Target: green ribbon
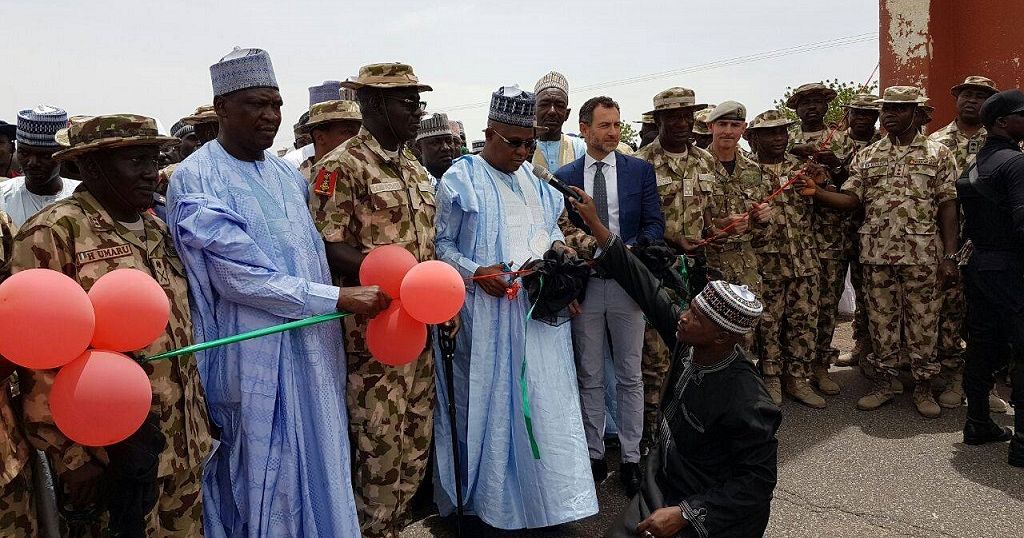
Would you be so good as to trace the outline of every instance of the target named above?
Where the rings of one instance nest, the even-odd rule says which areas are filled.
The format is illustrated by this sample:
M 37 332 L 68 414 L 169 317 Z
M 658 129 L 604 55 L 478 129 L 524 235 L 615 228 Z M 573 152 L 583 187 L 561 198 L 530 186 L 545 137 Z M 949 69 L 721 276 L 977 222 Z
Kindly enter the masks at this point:
M 688 306 L 689 302 L 692 298 L 692 291 L 690 287 L 689 274 L 689 258 L 685 255 L 679 255 L 678 271 L 681 277 L 685 293 L 685 296 L 680 298 L 680 306 L 685 310 Z
M 143 363 L 157 361 L 195 353 L 201 351 L 268 335 L 304 327 L 342 318 L 352 314 L 347 312 L 336 312 L 314 316 L 278 325 L 255 330 L 206 342 L 200 343 L 169 351 L 148 357 L 139 357 L 139 362 Z
M 531 449 L 534 459 L 538 460 L 541 458 L 539 449 L 533 429 L 531 406 L 529 400 L 526 376 L 527 363 L 526 350 L 526 334 L 532 314 L 539 300 L 544 283 L 543 275 L 541 275 L 537 298 L 530 307 L 527 313 L 524 325 L 524 354 L 521 367 L 519 384 L 521 389 L 522 409 Z

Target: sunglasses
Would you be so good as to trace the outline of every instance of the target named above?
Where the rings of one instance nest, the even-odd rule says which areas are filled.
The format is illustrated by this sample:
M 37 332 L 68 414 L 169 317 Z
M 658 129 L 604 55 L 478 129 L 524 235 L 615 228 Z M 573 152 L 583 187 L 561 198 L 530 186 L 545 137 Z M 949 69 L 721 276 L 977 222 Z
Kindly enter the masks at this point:
M 426 102 L 392 96 L 386 96 L 384 98 L 403 103 L 408 109 L 415 111 L 425 110 L 427 106 Z
M 507 139 L 498 132 L 492 129 L 492 132 L 511 148 L 516 149 L 523 147 L 527 149 L 532 149 L 536 147 L 538 141 L 534 138 L 526 139 L 517 139 L 511 140 Z

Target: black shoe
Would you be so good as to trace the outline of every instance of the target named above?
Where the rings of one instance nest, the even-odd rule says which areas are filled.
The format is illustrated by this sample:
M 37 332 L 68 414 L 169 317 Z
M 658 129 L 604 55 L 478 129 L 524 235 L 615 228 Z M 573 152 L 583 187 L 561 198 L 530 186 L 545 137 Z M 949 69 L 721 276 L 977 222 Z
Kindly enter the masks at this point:
M 622 463 L 620 467 L 620 479 L 626 491 L 627 496 L 631 498 L 639 492 L 641 480 L 641 472 L 639 463 Z
M 972 419 L 968 419 L 965 424 L 963 431 L 963 442 L 968 445 L 980 445 L 995 442 L 1005 442 L 1010 440 L 1013 435 L 1012 429 L 1006 427 L 1002 427 L 991 421 L 979 421 Z
M 1009 446 L 1008 457 L 1008 464 L 1015 467 L 1024 467 L 1024 436 L 1017 434 L 1012 439 Z
M 608 469 L 606 461 L 603 459 L 595 459 L 591 458 L 591 467 L 595 485 L 598 485 L 606 479 L 608 475 Z

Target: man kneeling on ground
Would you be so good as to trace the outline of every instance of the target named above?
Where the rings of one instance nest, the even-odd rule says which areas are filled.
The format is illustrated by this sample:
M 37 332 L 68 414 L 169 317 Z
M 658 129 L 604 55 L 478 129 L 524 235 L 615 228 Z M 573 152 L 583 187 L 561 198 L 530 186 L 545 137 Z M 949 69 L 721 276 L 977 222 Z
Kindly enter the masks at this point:
M 598 219 L 594 200 L 581 189 L 573 188 L 582 201 L 573 203 L 601 246 L 595 260 L 636 301 L 669 347 L 674 347 L 673 361 L 662 399 L 657 441 L 642 480 L 640 492 L 605 537 L 614 538 L 630 536 L 655 537 L 761 537 L 768 523 L 772 495 L 777 479 L 777 440 L 775 436 L 781 420 L 779 408 L 773 404 L 753 363 L 739 344 L 745 334 L 752 330 L 763 309 L 759 300 L 745 288 L 720 281 L 711 282 L 685 310 L 672 302 L 657 280 Z

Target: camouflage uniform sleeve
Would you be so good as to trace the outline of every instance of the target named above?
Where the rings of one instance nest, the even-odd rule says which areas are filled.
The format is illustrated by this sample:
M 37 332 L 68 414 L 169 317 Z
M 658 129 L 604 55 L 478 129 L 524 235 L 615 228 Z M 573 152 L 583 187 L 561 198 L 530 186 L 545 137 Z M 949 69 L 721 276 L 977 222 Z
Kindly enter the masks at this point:
M 568 211 L 563 209 L 558 222 L 559 227 L 565 237 L 565 244 L 577 251 L 580 258 L 585 259 L 592 259 L 597 246 L 597 240 L 592 236 L 588 235 L 572 223 L 568 215 Z
M 939 168 L 935 176 L 935 182 L 934 191 L 936 194 L 935 204 L 939 205 L 945 202 L 955 200 L 957 196 L 955 184 L 960 174 L 955 160 L 951 152 L 943 145 L 940 152 Z
M 15 236 L 17 232 L 16 227 L 10 217 L 4 211 L 0 211 L 0 241 L 0 267 L 4 267 L 0 272 L 0 282 L 10 274 L 7 267 L 13 250 Z
M 22 394 L 24 423 L 29 443 L 47 453 L 59 475 L 78 468 L 94 458 L 86 448 L 73 442 L 64 436 L 55 425 L 49 410 L 48 397 L 57 370 L 31 370 L 21 368 L 19 372 Z M 8 267 L 11 274 L 34 268 L 43 268 L 56 270 L 75 278 L 76 273 L 75 265 L 71 257 L 67 238 L 62 236 L 58 229 L 42 225 L 35 225 L 31 225 L 23 229 L 17 236 Z
M 343 242 L 347 236 L 355 209 L 355 187 L 357 181 L 352 170 L 342 162 L 335 158 L 326 158 L 313 175 L 311 203 L 314 209 L 313 214 L 315 223 L 325 242 L 330 243 Z
M 862 152 L 857 152 L 849 166 L 849 178 L 843 184 L 841 188 L 841 192 L 855 195 L 863 204 L 863 169 L 861 165 L 862 159 Z

